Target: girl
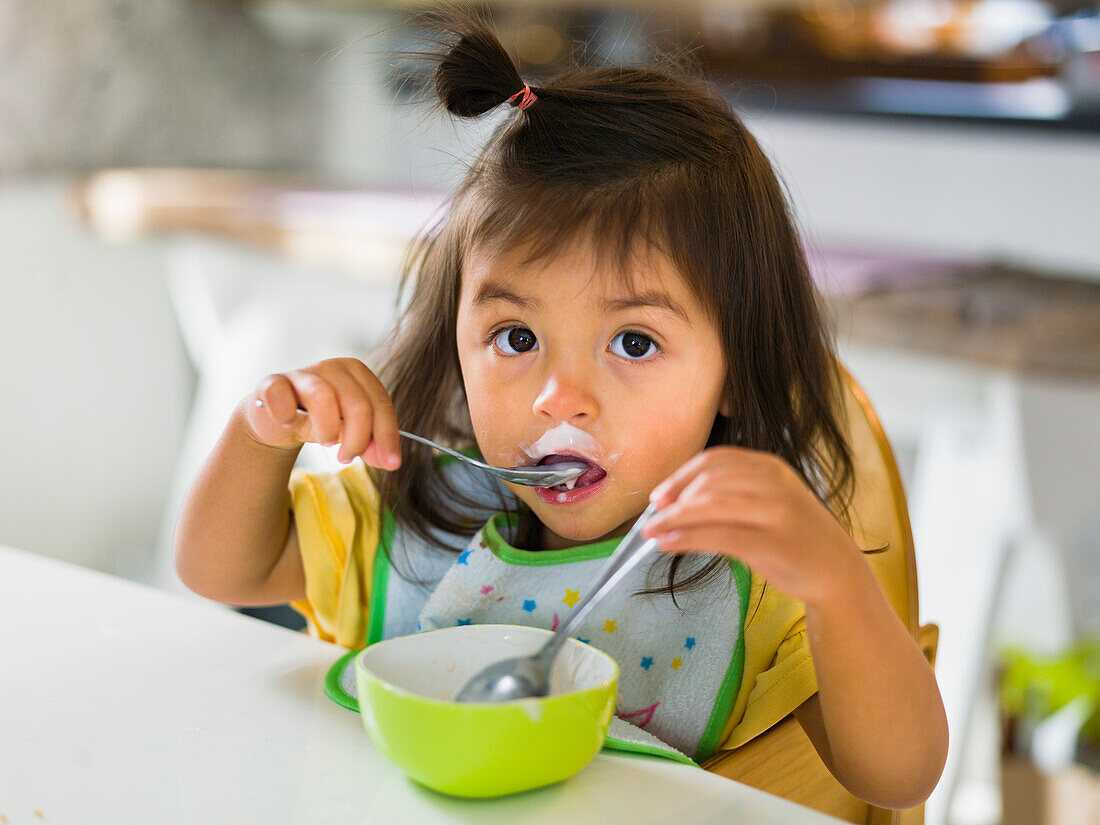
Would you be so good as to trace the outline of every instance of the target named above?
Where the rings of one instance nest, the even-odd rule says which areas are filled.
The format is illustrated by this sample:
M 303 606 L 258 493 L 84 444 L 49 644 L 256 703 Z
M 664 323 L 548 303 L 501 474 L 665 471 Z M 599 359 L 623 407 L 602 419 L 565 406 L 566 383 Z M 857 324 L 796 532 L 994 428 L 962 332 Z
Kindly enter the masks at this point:
M 240 404 L 185 501 L 175 541 L 180 578 L 202 595 L 240 606 L 293 602 L 318 636 L 354 649 L 387 637 L 445 625 L 494 622 L 554 627 L 650 500 L 661 509 L 645 530 L 665 551 L 583 625 L 581 637 L 613 654 L 622 669 L 617 712 L 640 738 L 701 759 L 746 741 L 792 711 L 837 779 L 872 804 L 899 809 L 922 803 L 938 779 L 946 753 L 946 722 L 931 668 L 886 601 L 845 527 L 853 470 L 838 411 L 838 379 L 795 228 L 775 175 L 755 141 L 720 97 L 695 81 L 648 69 L 576 69 L 536 89 L 524 83 L 493 33 L 477 19 L 459 19 L 435 70 L 436 91 L 449 113 L 473 118 L 509 102 L 515 109 L 478 157 L 406 273 L 412 296 L 391 338 L 380 378 L 355 358 L 334 359 L 266 379 Z M 435 464 L 425 448 L 399 443 L 398 422 L 405 429 L 477 451 L 496 466 L 582 460 L 590 467 L 572 488 L 539 489 L 496 484 L 456 464 Z M 291 473 L 304 442 L 339 445 L 340 461 L 364 460 L 333 475 Z

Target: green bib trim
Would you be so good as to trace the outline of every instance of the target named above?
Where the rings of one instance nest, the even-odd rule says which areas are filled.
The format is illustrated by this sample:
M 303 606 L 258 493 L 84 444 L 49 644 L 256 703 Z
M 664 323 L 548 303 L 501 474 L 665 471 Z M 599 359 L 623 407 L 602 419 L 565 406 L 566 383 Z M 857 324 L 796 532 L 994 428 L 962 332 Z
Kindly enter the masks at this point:
M 513 547 L 502 537 L 502 530 L 518 526 L 518 513 L 499 513 L 492 516 L 483 530 L 483 536 L 490 551 L 502 561 L 512 564 L 528 566 L 542 566 L 609 558 L 621 540 L 621 536 L 592 544 L 558 550 L 530 551 Z
M 366 645 L 369 646 L 383 639 L 390 565 L 389 552 L 392 547 L 396 524 L 392 515 L 388 510 L 383 513 L 383 526 L 373 561 L 372 580 L 369 602 Z
M 667 750 L 653 746 L 640 743 L 630 742 L 613 737 L 607 736 L 604 742 L 603 749 L 652 757 L 658 757 L 684 764 L 698 767 L 697 763 L 691 759 L 673 750 Z
M 385 617 L 387 605 L 387 587 L 390 576 L 391 563 L 389 553 L 393 546 L 393 540 L 396 530 L 396 522 L 391 512 L 387 509 L 383 514 L 383 523 L 372 566 L 371 586 L 369 599 L 368 612 L 366 647 L 384 639 L 385 629 Z M 434 458 L 434 466 L 439 470 L 459 460 L 452 456 L 443 454 Z M 481 456 L 477 450 L 460 450 L 465 455 L 480 460 Z
M 751 588 L 751 574 L 744 562 L 731 560 L 730 565 L 739 596 L 740 630 L 734 652 L 708 721 L 693 758 L 697 763 L 702 763 L 716 752 L 721 742 L 721 738 L 739 692 L 743 676 L 745 653 L 744 631 Z

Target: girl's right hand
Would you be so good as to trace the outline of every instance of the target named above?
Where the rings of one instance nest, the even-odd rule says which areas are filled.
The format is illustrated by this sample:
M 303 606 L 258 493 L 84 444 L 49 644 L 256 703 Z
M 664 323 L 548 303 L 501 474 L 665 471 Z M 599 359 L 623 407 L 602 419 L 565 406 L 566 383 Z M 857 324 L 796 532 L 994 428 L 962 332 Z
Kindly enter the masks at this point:
M 321 361 L 311 366 L 286 373 L 267 376 L 245 403 L 245 420 L 255 440 L 270 447 L 289 449 L 311 442 L 328 446 L 339 443 L 338 458 L 343 463 L 350 463 L 357 454 L 368 464 L 386 470 L 395 470 L 401 462 L 397 421 L 392 401 L 378 378 L 359 360 L 352 358 L 335 358 Z

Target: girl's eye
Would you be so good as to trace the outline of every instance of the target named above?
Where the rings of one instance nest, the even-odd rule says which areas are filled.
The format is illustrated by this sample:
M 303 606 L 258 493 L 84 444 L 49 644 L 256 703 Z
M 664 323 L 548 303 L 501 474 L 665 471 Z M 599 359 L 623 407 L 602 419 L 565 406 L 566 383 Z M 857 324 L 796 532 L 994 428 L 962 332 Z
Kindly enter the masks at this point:
M 507 355 L 517 355 L 538 349 L 538 342 L 533 332 L 527 328 L 519 327 L 513 327 L 502 330 L 494 335 L 493 342 L 500 351 Z
M 618 356 L 632 360 L 646 360 L 657 354 L 659 349 L 655 341 L 648 336 L 641 333 L 628 331 L 617 334 L 610 344 L 611 351 Z

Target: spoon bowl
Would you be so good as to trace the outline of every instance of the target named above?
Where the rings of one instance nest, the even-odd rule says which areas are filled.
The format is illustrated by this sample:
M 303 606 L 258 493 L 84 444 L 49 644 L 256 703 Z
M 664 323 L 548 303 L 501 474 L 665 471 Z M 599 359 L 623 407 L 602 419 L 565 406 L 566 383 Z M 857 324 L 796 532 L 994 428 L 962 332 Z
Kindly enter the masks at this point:
M 591 466 L 586 463 L 577 461 L 561 462 L 550 465 L 529 465 L 510 467 L 497 467 L 472 458 L 460 452 L 418 435 L 399 429 L 399 435 L 435 449 L 511 483 L 535 487 L 551 487 L 576 481 Z
M 486 702 L 495 703 L 548 695 L 550 687 L 550 672 L 544 657 L 536 655 L 509 658 L 486 667 L 463 686 L 454 699 L 460 702 Z

